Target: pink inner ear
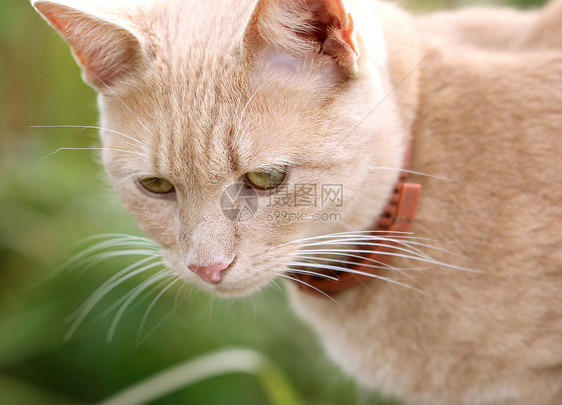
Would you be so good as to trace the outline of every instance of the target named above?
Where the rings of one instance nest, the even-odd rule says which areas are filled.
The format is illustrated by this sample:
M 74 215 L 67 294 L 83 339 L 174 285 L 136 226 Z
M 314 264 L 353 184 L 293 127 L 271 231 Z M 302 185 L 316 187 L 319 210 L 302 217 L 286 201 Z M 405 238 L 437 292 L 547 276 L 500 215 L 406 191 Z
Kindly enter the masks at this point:
M 53 10 L 54 11 L 49 11 L 45 13 L 45 17 L 49 20 L 58 31 L 66 37 L 68 33 L 68 23 L 62 18 L 58 18 L 61 13 L 57 13 L 57 12 Z
M 81 42 L 87 42 L 87 39 L 83 38 L 79 38 L 78 34 L 71 30 L 71 25 L 68 20 L 65 20 L 64 13 L 58 12 L 53 10 L 45 13 L 45 17 L 49 20 L 56 30 L 60 32 L 63 37 L 68 41 L 72 48 L 79 63 L 83 66 L 90 70 L 90 66 L 87 66 L 87 62 L 83 56 L 80 47 L 77 45 Z
M 117 26 L 83 14 L 77 11 L 64 9 L 63 10 L 52 9 L 44 11 L 44 15 L 70 45 L 78 62 L 83 67 L 85 80 L 91 84 L 98 87 L 114 84 L 117 80 L 137 66 L 140 50 L 138 42 L 131 33 Z

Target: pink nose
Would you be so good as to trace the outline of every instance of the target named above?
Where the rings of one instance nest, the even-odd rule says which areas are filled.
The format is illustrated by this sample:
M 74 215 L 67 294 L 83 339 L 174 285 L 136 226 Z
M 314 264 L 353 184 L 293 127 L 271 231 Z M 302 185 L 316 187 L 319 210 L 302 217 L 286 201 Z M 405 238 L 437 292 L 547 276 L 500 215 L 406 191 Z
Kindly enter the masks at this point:
M 188 265 L 189 269 L 199 276 L 203 281 L 213 284 L 217 284 L 221 282 L 224 277 L 225 270 L 229 267 L 232 261 L 228 262 L 219 262 L 206 266 Z

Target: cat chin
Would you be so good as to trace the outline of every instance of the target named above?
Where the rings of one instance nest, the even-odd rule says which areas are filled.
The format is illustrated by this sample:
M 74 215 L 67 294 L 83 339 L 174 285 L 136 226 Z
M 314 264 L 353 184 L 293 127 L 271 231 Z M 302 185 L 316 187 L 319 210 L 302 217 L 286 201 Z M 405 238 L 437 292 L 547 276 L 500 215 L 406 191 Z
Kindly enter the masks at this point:
M 259 290 L 259 288 L 255 288 L 255 286 L 249 286 L 245 288 L 231 288 L 217 287 L 210 290 L 215 295 L 221 298 L 239 298 L 246 297 L 251 295 Z
M 263 287 L 255 284 L 248 283 L 247 285 L 235 284 L 230 284 L 220 285 L 212 287 L 204 287 L 204 289 L 217 296 L 221 298 L 241 298 L 249 296 L 259 291 Z M 265 282 L 263 286 L 267 285 Z
M 263 280 L 258 280 L 250 279 L 246 282 L 229 282 L 226 280 L 220 284 L 216 285 L 212 285 L 198 281 L 182 279 L 183 281 L 194 287 L 208 292 L 221 298 L 240 298 L 249 296 L 259 291 L 266 286 L 272 281 L 267 279 Z
M 245 297 L 258 292 L 271 283 L 276 277 L 258 277 L 255 275 L 244 280 L 230 281 L 227 279 L 222 283 L 208 288 L 212 293 L 222 298 L 230 298 Z

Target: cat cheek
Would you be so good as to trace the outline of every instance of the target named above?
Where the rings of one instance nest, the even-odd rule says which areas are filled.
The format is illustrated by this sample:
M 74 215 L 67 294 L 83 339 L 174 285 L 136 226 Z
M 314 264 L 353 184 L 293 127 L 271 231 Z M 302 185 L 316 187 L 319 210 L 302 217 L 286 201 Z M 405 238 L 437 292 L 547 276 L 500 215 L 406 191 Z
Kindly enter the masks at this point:
M 174 219 L 175 203 L 165 200 L 150 199 L 149 197 L 143 195 L 138 191 L 136 186 L 128 188 L 124 187 L 117 190 L 122 200 L 132 214 L 142 231 L 164 248 L 169 249 L 173 249 L 177 244 L 177 235 L 179 230 Z M 117 182 L 114 184 L 121 184 Z

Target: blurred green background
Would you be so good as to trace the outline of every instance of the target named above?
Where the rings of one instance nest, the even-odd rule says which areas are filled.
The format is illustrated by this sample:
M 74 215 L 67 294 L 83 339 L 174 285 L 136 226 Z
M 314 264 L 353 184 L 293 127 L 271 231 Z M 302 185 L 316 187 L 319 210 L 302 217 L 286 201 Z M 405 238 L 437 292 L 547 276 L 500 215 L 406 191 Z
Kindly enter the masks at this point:
M 50 404 L 96 402 L 166 368 L 225 347 L 247 347 L 264 354 L 275 368 L 279 388 L 285 379 L 303 402 L 309 404 L 392 404 L 359 389 L 326 359 L 313 333 L 293 317 L 283 293 L 273 287 L 251 298 L 237 301 L 222 301 L 197 292 L 183 290 L 180 299 L 173 289 L 164 294 L 149 316 L 139 344 L 138 329 L 155 293 L 145 294 L 128 310 L 119 325 L 112 343 L 105 342 L 116 309 L 107 314 L 106 310 L 144 279 L 140 277 L 118 288 L 100 303 L 69 342 L 63 342 L 63 336 L 70 326 L 66 319 L 104 282 L 136 258 L 110 260 L 83 272 L 71 271 L 49 278 L 60 264 L 84 247 L 75 243 L 91 235 L 116 232 L 140 234 L 128 213 L 123 209 L 106 181 L 94 151 L 63 151 L 44 160 L 46 155 L 60 147 L 88 147 L 97 145 L 96 132 L 91 130 L 30 128 L 43 125 L 96 125 L 95 93 L 81 81 L 79 72 L 65 44 L 34 11 L 26 0 L 0 0 L 0 396 L 0 404 Z M 232 374 L 209 379 L 176 392 L 157 402 L 163 404 L 265 404 L 271 401 L 254 375 Z M 476 3 L 450 0 L 412 0 L 407 3 L 410 9 L 418 11 Z M 543 1 L 509 0 L 512 5 L 531 6 Z

